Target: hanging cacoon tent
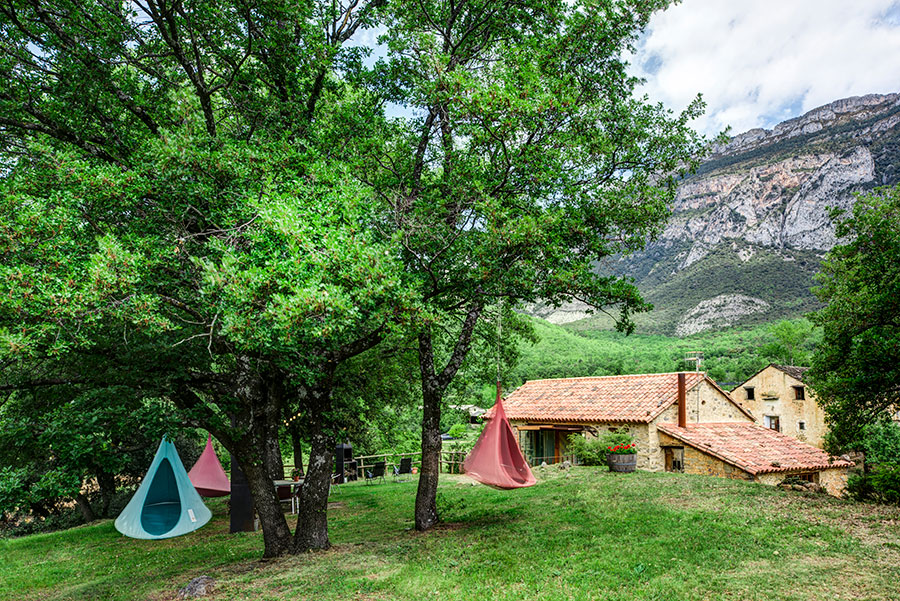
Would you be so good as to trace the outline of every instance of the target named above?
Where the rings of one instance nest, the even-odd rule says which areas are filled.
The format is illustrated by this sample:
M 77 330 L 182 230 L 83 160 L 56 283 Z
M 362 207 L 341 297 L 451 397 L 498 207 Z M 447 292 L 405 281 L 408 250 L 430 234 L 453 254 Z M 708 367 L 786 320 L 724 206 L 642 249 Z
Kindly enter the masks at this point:
M 514 434 L 505 414 L 502 403 L 500 385 L 498 380 L 496 402 L 492 410 L 490 419 L 472 450 L 465 459 L 463 467 L 468 476 L 484 484 L 501 489 L 511 489 L 531 486 L 535 484 L 536 480 L 518 445 Z
M 189 479 L 199 494 L 204 497 L 215 497 L 230 495 L 230 482 L 218 458 L 212 445 L 211 435 L 209 435 L 205 449 L 188 474 Z
M 211 513 L 190 481 L 173 443 L 163 437 L 157 452 L 139 488 L 115 522 L 115 528 L 125 536 L 141 539 L 163 539 L 185 534 L 204 526 L 211 517 Z

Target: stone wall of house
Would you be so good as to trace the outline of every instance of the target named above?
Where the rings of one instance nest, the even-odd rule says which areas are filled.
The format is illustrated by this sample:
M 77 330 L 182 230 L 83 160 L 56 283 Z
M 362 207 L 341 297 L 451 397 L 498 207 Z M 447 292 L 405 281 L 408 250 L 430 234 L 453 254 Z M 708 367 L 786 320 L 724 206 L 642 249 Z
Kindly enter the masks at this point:
M 653 427 L 652 437 L 649 425 L 644 423 L 612 422 L 591 424 L 591 430 L 601 437 L 604 433 L 611 432 L 625 433 L 633 437 L 638 449 L 637 469 L 652 471 L 660 471 L 654 467 L 661 461 L 661 451 L 655 439 L 656 431 Z M 588 436 L 592 436 L 591 432 L 587 432 Z
M 842 496 L 846 489 L 848 473 L 848 468 L 829 468 L 831 469 L 818 470 L 818 484 L 823 487 L 828 494 L 838 497 Z M 784 472 L 760 474 L 755 478 L 761 483 L 774 486 L 780 483 L 789 476 L 801 473 L 809 473 L 810 469 L 804 472 L 799 471 L 795 472 Z
M 583 435 L 589 437 L 598 437 L 608 432 L 616 432 L 625 433 L 631 436 L 637 444 L 638 452 L 637 465 L 638 469 L 659 471 L 662 460 L 662 454 L 655 436 L 656 432 L 655 427 L 651 438 L 649 424 L 622 422 L 579 424 L 586 426 Z M 526 443 L 527 430 L 519 430 L 519 426 L 524 426 L 527 422 L 510 420 L 510 424 L 513 428 L 521 449 L 526 456 L 532 453 L 533 449 L 529 448 Z M 568 443 L 566 438 L 570 433 L 566 433 L 565 437 L 560 436 L 560 455 L 568 453 Z
M 744 413 L 729 399 L 707 381 L 704 380 L 687 393 L 686 401 L 688 422 L 699 423 L 732 422 L 746 422 L 752 420 Z
M 692 388 L 686 391 L 686 415 L 688 423 L 705 423 L 747 421 L 752 421 L 746 415 L 718 390 L 704 380 L 700 382 Z M 677 423 L 678 408 L 676 403 L 666 409 L 655 419 L 649 424 L 647 436 L 648 448 L 646 467 L 641 468 L 653 471 L 663 471 L 665 467 L 664 453 L 661 446 L 670 443 L 662 443 L 660 437 L 665 435 L 658 432 L 656 425 L 660 423 Z M 681 446 L 680 442 L 674 446 Z M 684 461 L 687 463 L 687 454 Z
M 656 426 L 659 423 L 677 423 L 677 417 L 678 409 L 676 403 L 666 409 L 654 420 L 648 426 L 648 447 L 653 451 L 648 453 L 647 468 L 642 468 L 651 471 L 664 471 L 665 467 L 665 458 L 664 453 L 661 447 L 660 436 Z M 687 407 L 692 406 L 690 401 L 692 392 L 697 391 L 697 386 L 694 389 L 686 391 Z M 691 421 L 689 415 L 687 421 Z
M 664 453 L 660 444 L 660 434 L 656 427 L 656 423 L 677 423 L 677 405 L 673 404 L 662 412 L 658 417 L 649 424 L 641 423 L 617 422 L 584 424 L 588 428 L 585 432 L 586 436 L 601 435 L 607 432 L 623 432 L 632 436 L 637 444 L 638 451 L 637 468 L 648 471 L 663 471 L 665 467 Z M 746 415 L 718 390 L 704 380 L 685 392 L 688 423 L 705 422 L 718 422 L 751 421 Z M 515 428 L 526 423 L 511 420 L 511 425 Z
M 809 388 L 804 386 L 806 398 L 802 400 L 795 399 L 795 391 L 793 386 L 803 386 L 802 382 L 774 367 L 770 366 L 735 389 L 731 395 L 751 411 L 760 425 L 766 426 L 765 416 L 778 416 L 781 432 L 822 449 L 824 436 L 827 432 L 824 412 L 815 400 Z M 753 387 L 755 399 L 747 399 L 746 387 Z M 799 426 L 801 421 L 806 425 L 802 431 Z
M 752 480 L 752 475 L 739 468 L 698 450 L 662 432 L 658 432 L 659 443 L 664 446 L 684 447 L 684 473 L 706 475 L 735 479 Z

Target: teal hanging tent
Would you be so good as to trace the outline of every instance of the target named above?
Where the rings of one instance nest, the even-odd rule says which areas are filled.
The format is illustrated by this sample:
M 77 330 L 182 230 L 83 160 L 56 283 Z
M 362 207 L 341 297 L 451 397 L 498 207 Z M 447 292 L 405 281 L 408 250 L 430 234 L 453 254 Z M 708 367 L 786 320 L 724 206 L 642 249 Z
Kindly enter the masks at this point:
M 200 528 L 210 520 L 211 513 L 192 484 L 187 474 L 173 443 L 163 437 L 153 461 L 139 488 L 115 522 L 116 529 L 125 536 L 141 539 L 158 539 L 169 538 L 185 534 Z

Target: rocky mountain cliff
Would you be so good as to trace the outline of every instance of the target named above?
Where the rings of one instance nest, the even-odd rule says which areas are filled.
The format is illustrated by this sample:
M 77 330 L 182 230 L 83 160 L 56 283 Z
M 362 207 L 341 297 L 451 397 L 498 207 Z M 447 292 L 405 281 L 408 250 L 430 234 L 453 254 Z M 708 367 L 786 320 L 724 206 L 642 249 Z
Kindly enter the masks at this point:
M 681 183 L 670 220 L 662 236 L 642 253 L 612 261 L 602 268 L 633 276 L 644 294 L 657 308 L 639 320 L 640 330 L 685 336 L 708 329 L 743 323 L 758 323 L 801 314 L 817 306 L 810 289 L 822 255 L 837 242 L 829 214 L 831 207 L 850 208 L 857 192 L 900 181 L 900 94 L 862 96 L 837 101 L 768 129 L 755 129 L 736 136 L 716 148 L 695 173 Z M 535 308 L 535 314 L 557 323 L 580 320 L 579 327 L 605 327 L 603 319 L 586 317 L 586 307 L 572 305 L 558 310 Z

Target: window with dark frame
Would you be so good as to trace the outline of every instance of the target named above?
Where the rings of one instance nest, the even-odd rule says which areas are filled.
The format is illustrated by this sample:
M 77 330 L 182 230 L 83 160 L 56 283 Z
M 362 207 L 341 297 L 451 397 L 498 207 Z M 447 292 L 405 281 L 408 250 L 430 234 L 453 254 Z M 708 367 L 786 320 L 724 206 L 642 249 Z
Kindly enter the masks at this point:
M 795 400 L 805 400 L 805 386 L 793 386 L 795 394 Z
M 800 421 L 799 420 L 798 425 L 799 430 L 803 431 L 807 428 L 806 427 L 805 421 Z
M 749 400 L 754 400 L 755 398 L 755 392 L 754 387 L 745 387 L 744 389 L 746 392 L 746 399 Z

